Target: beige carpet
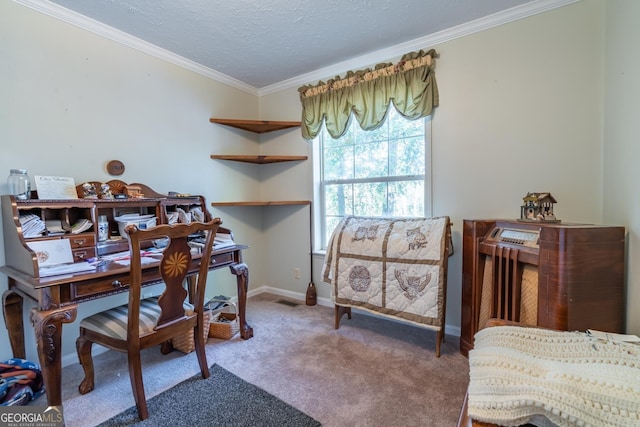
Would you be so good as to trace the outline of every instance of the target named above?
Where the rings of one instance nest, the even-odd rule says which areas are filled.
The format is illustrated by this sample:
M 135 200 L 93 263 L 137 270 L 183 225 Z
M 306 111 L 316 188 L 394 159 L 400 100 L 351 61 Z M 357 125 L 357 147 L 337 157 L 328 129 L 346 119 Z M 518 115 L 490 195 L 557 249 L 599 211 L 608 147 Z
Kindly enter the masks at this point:
M 332 308 L 321 306 L 306 306 L 301 300 L 296 307 L 281 303 L 285 298 L 268 294 L 261 294 L 248 299 L 247 319 L 254 329 L 254 338 L 245 341 L 237 335 L 231 340 L 208 339 L 207 352 L 209 365 L 216 363 L 243 379 L 260 387 L 321 422 L 323 426 L 429 426 L 440 427 L 455 426 L 468 382 L 468 360 L 459 354 L 457 337 L 449 337 L 443 345 L 440 358 L 435 358 L 435 332 L 354 311 L 353 320 L 343 319 L 339 330 L 333 328 L 334 317 Z M 96 357 L 96 389 L 81 397 L 76 389 L 82 377 L 82 368 L 76 364 L 63 369 L 63 407 L 67 427 L 93 426 L 132 406 L 133 402 L 124 354 L 109 351 Z M 143 354 L 143 374 L 148 398 L 198 373 L 198 365 L 194 353 L 187 355 L 177 352 L 162 356 L 158 349 L 149 349 Z

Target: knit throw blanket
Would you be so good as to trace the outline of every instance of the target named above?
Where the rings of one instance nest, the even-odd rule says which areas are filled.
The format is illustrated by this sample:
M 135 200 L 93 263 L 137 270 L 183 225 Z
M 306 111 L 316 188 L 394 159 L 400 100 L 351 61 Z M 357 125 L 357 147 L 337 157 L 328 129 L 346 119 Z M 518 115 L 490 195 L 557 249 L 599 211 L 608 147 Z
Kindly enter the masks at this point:
M 551 331 L 545 329 L 514 326 L 497 326 L 483 329 L 476 334 L 474 348 L 469 352 L 470 378 L 468 393 L 468 412 L 471 419 L 506 426 L 516 426 L 537 420 L 538 424 L 542 416 L 553 423 L 540 423 L 544 425 L 573 426 L 640 426 L 640 345 L 597 338 L 588 333 Z

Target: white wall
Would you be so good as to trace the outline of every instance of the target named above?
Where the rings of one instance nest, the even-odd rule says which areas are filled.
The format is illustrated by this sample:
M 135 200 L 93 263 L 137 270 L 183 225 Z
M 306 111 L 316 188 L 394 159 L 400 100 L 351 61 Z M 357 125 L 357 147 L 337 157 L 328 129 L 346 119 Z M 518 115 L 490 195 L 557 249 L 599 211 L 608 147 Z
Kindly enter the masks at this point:
M 213 152 L 226 149 L 225 144 L 236 143 L 241 150 L 252 143 L 240 138 L 228 141 L 228 130 L 208 122 L 211 116 L 258 118 L 258 103 L 256 97 L 72 26 L 12 2 L 2 1 L 0 5 L 0 95 L 0 175 L 0 194 L 7 194 L 6 178 L 11 168 L 26 168 L 31 175 L 56 175 L 73 177 L 77 184 L 89 180 L 106 181 L 113 178 L 106 173 L 105 166 L 109 160 L 118 159 L 125 163 L 126 172 L 119 178 L 126 182 L 141 182 L 160 192 L 177 191 L 204 195 L 208 202 L 227 199 L 236 188 L 252 189 L 251 177 L 233 174 L 209 158 Z M 217 212 L 227 226 L 233 229 L 238 240 L 247 241 L 259 240 L 260 227 L 255 227 L 251 219 L 240 222 L 223 213 Z M 211 274 L 208 291 L 211 296 L 220 293 L 235 295 L 235 277 L 225 269 Z M 74 355 L 78 326 L 74 323 L 64 327 L 64 353 Z M 4 322 L 0 317 L 0 359 L 12 357 Z M 36 361 L 33 331 L 25 314 L 27 357 Z M 259 277 L 257 254 L 248 249 L 244 258 L 252 268 L 252 273 Z M 81 304 L 78 319 L 100 309 L 101 303 Z M 4 275 L 0 279 L 0 294 L 7 289 L 7 279 Z M 4 264 L 4 247 L 0 244 L 0 264 Z
M 605 95 L 604 111 L 604 187 L 603 208 L 605 220 L 626 225 L 627 229 L 627 332 L 640 336 L 640 254 L 640 194 L 638 188 L 640 173 L 637 163 L 640 158 L 640 145 L 637 140 L 640 133 L 640 122 L 637 115 L 640 110 L 640 59 L 637 54 L 637 42 L 640 38 L 640 30 L 637 24 L 640 14 L 640 2 L 633 0 L 616 0 L 607 2 L 606 15 Z

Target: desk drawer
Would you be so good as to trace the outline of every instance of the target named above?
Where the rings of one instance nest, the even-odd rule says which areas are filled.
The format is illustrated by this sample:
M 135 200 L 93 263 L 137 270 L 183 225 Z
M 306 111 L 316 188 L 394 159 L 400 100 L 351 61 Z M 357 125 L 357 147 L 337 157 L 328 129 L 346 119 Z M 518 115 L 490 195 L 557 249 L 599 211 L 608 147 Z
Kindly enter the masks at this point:
M 71 297 L 72 300 L 84 299 L 97 296 L 104 294 L 106 295 L 114 293 L 118 293 L 128 288 L 130 279 L 128 274 L 122 274 L 103 279 L 94 280 L 70 283 Z
M 70 288 L 70 297 L 72 301 L 76 302 L 115 294 L 127 291 L 130 283 L 130 278 L 129 274 L 120 274 L 101 279 L 72 282 L 69 284 Z M 149 268 L 142 271 L 142 287 L 153 285 L 162 282 L 157 268 Z
M 216 254 L 212 256 L 212 260 L 210 263 L 210 267 L 218 267 L 234 263 L 234 260 L 233 253 L 224 253 L 220 254 Z
M 74 262 L 78 262 L 87 260 L 88 258 L 95 257 L 96 255 L 96 251 L 95 247 L 87 247 L 85 248 L 81 248 L 72 250 L 73 258 L 74 258 Z
M 80 234 L 73 235 L 67 236 L 63 236 L 70 241 L 71 247 L 73 249 L 91 247 L 95 247 L 95 238 L 94 234 L 90 233 L 84 233 Z M 94 253 L 95 256 L 95 250 Z

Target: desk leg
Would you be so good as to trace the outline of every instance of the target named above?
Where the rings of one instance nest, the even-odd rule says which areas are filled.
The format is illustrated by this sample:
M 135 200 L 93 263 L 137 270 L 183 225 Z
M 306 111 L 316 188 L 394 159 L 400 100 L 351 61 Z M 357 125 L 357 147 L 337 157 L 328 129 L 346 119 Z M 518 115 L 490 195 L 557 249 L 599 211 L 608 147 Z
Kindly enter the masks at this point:
M 243 263 L 240 263 L 235 265 L 230 266 L 231 272 L 237 277 L 238 307 L 238 312 L 240 324 L 240 335 L 245 340 L 253 337 L 253 328 L 246 323 L 246 305 L 248 286 L 248 269 L 247 265 Z
M 26 358 L 26 354 L 24 338 L 23 311 L 23 300 L 22 296 L 12 290 L 8 290 L 3 293 L 3 310 L 5 325 L 7 329 L 12 350 L 13 357 L 24 359 Z
M 61 346 L 62 324 L 72 322 L 76 319 L 77 313 L 77 305 L 71 305 L 63 308 L 46 311 L 39 311 L 36 309 L 31 310 L 31 319 L 35 332 L 37 344 L 37 348 L 49 407 L 62 405 L 61 380 L 61 373 L 62 369 L 61 358 Z

